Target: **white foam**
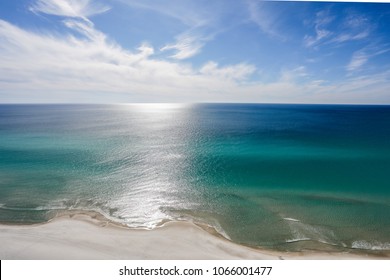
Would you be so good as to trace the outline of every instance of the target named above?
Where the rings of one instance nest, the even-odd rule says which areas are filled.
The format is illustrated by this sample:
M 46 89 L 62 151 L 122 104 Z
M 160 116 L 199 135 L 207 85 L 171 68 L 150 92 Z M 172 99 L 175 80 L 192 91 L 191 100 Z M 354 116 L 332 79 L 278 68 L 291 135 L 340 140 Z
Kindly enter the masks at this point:
M 286 240 L 287 243 L 292 243 L 302 241 L 307 241 L 312 239 L 304 237 L 302 238 L 297 238 Z
M 56 210 L 64 210 L 68 209 L 64 206 L 60 207 L 62 206 L 39 206 L 31 210 L 43 211 Z
M 351 247 L 355 249 L 378 250 L 390 250 L 390 242 L 380 243 L 382 242 L 375 241 L 371 241 L 359 240 L 357 241 L 352 242 L 352 246 Z
M 9 207 L 3 204 L 0 204 L 0 208 L 5 210 L 18 211 L 40 211 L 45 209 L 40 209 L 40 207 L 31 208 L 15 207 Z
M 284 219 L 284 220 L 296 222 L 300 222 L 300 220 L 288 217 L 286 217 L 282 219 Z
M 328 228 L 315 225 L 305 224 L 298 220 L 291 218 L 283 218 L 288 221 L 292 221 L 292 223 L 288 223 L 292 235 L 290 239 L 286 240 L 286 242 L 290 243 L 294 242 L 311 240 L 325 244 L 336 246 L 334 245 L 340 245 L 340 243 L 332 230 Z

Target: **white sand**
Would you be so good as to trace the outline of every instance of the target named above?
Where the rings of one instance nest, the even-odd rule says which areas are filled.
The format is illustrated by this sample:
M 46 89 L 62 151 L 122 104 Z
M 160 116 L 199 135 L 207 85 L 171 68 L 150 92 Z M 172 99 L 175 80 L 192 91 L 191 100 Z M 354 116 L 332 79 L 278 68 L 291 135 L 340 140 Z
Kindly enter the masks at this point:
M 209 233 L 195 225 L 185 222 L 170 222 L 163 227 L 152 230 L 137 230 L 120 227 L 103 220 L 93 218 L 89 215 L 79 213 L 71 216 L 67 215 L 44 224 L 20 226 L 0 225 L 0 259 L 104 259 L 108 260 L 121 259 L 138 259 L 142 260 L 151 259 L 281 259 L 368 259 L 373 257 L 344 253 L 282 253 L 271 251 L 257 250 L 239 245 Z

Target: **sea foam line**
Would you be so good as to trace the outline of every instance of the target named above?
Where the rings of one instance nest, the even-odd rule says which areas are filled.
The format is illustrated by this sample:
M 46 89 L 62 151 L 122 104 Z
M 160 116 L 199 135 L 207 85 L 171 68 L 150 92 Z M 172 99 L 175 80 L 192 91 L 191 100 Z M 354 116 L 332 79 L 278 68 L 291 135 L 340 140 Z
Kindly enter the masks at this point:
M 288 221 L 299 222 L 300 222 L 300 220 L 288 217 L 284 217 L 283 219 Z
M 362 240 L 352 241 L 352 245 L 351 247 L 355 249 L 375 250 L 390 250 L 390 242 L 380 243 L 382 242 L 376 241 L 370 241 Z

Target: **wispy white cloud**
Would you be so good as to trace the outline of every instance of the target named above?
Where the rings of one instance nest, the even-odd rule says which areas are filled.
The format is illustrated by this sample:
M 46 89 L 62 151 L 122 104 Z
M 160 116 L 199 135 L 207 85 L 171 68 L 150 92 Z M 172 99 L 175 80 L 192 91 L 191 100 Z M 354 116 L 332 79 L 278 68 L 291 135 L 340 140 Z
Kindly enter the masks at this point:
M 291 69 L 284 69 L 281 71 L 280 80 L 286 82 L 295 82 L 299 80 L 308 76 L 310 76 L 309 75 L 305 66 L 302 65 Z
M 285 36 L 279 31 L 278 26 L 278 20 L 280 11 L 276 10 L 270 11 L 265 1 L 258 1 L 248 0 L 246 2 L 249 14 L 249 19 L 257 25 L 262 32 L 278 39 L 285 40 Z
M 369 31 L 368 30 L 364 30 L 358 33 L 344 33 L 340 34 L 331 41 L 335 42 L 339 42 L 340 43 L 348 41 L 359 40 L 366 38 L 370 35 Z
M 353 53 L 350 61 L 346 67 L 347 72 L 348 70 L 348 75 L 351 75 L 352 73 L 362 69 L 364 65 L 368 63 L 371 58 L 381 55 L 390 51 L 390 48 L 380 45 L 376 45 L 372 44 Z
M 142 9 L 152 11 L 158 14 L 161 14 L 166 16 L 177 20 L 184 24 L 188 27 L 192 28 L 204 26 L 208 24 L 213 17 L 211 15 L 209 10 L 203 8 L 205 3 L 198 1 L 176 0 L 167 1 L 163 1 L 145 0 L 141 1 L 135 0 L 114 0 L 137 9 Z
M 334 83 L 321 87 L 316 90 L 314 96 L 326 103 L 335 103 L 336 99 L 338 103 L 368 104 L 390 104 L 390 97 L 388 93 L 388 89 L 390 85 L 390 71 L 383 72 L 371 75 L 361 75 L 354 77 L 347 78 L 347 79 L 338 83 Z
M 339 44 L 351 41 L 356 41 L 365 39 L 369 37 L 374 28 L 374 26 L 368 18 L 360 14 L 350 12 L 344 19 L 338 19 L 340 22 L 333 24 L 336 20 L 335 16 L 330 16 L 330 10 L 325 10 L 317 13 L 314 22 L 314 29 L 315 35 L 304 35 L 304 46 L 309 48 L 313 47 L 315 48 L 321 45 L 328 44 Z
M 76 31 L 83 35 L 87 38 L 94 41 L 102 42 L 106 40 L 106 35 L 100 32 L 94 28 L 94 24 L 92 23 L 93 22 L 74 19 L 68 19 L 63 21 L 63 22 L 67 27 Z
M 353 71 L 355 71 L 359 69 L 367 62 L 369 57 L 364 51 L 360 50 L 361 51 L 354 52 L 351 59 L 349 63 L 346 67 L 346 70 L 350 72 Z
M 30 10 L 36 13 L 41 13 L 60 16 L 68 17 L 81 18 L 85 19 L 91 16 L 102 13 L 106 12 L 111 9 L 107 5 L 97 3 L 90 0 L 38 0 L 30 6 Z
M 329 11 L 328 10 L 324 10 L 316 13 L 316 17 L 314 21 L 314 27 L 315 35 L 305 35 L 304 40 L 304 45 L 307 47 L 314 47 L 325 40 L 327 38 L 332 35 L 332 33 L 329 29 L 328 26 L 334 19 L 334 17 L 329 15 Z
M 133 8 L 147 10 L 166 17 L 176 20 L 185 26 L 179 34 L 175 36 L 174 42 L 168 42 L 159 50 L 163 52 L 170 51 L 175 53 L 169 57 L 180 60 L 189 58 L 199 54 L 207 42 L 213 39 L 215 33 L 219 32 L 220 26 L 219 28 L 218 20 L 222 12 L 218 9 L 210 9 L 210 5 L 215 5 L 218 3 L 213 3 L 201 1 L 173 0 L 174 1 L 155 1 L 147 0 L 143 1 L 123 0 L 116 0 Z M 207 4 L 208 9 L 205 9 L 205 4 Z
M 332 40 L 334 42 L 343 43 L 341 42 L 360 40 L 367 38 L 371 34 L 373 27 L 368 18 L 362 15 L 356 14 L 350 14 L 343 22 L 341 26 L 341 33 L 337 34 Z
M 200 68 L 200 73 L 205 75 L 229 80 L 240 81 L 247 79 L 248 77 L 256 71 L 256 67 L 252 65 L 244 63 L 240 63 L 240 64 L 223 67 L 219 67 L 217 63 L 213 61 L 210 61 Z
M 176 52 L 170 57 L 181 60 L 189 58 L 199 53 L 204 45 L 205 39 L 186 33 L 178 36 L 176 42 L 172 44 L 168 44 L 161 48 L 160 51 L 166 51 L 173 50 Z

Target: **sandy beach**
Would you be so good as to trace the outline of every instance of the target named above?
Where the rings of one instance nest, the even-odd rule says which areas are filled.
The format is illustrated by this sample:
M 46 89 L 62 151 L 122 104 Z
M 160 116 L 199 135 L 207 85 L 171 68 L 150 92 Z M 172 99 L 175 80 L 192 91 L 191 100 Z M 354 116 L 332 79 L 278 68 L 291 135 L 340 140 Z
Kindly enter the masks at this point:
M 138 259 L 142 260 L 153 259 L 253 259 L 266 259 L 270 260 L 279 259 L 375 259 L 375 256 L 346 253 L 320 253 L 316 252 L 292 253 L 260 250 L 236 244 L 189 222 L 168 222 L 162 227 L 151 230 L 139 229 L 130 229 L 111 223 L 103 218 L 98 214 L 82 213 L 66 214 L 56 218 L 47 223 L 35 225 L 0 225 L 0 259 L 37 259 L 104 259 L 108 260 L 123 259 Z

